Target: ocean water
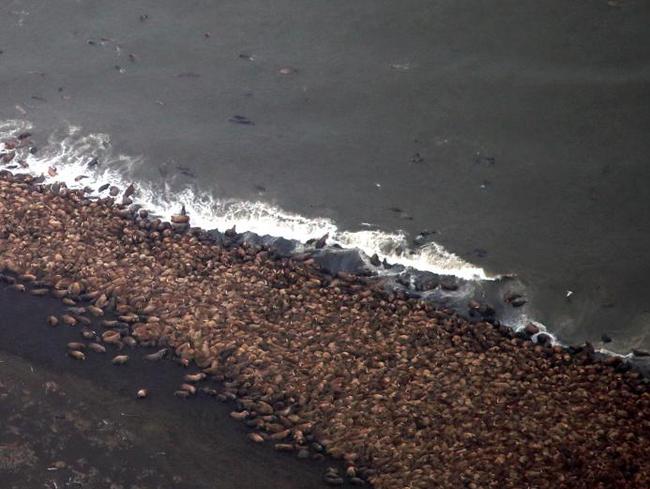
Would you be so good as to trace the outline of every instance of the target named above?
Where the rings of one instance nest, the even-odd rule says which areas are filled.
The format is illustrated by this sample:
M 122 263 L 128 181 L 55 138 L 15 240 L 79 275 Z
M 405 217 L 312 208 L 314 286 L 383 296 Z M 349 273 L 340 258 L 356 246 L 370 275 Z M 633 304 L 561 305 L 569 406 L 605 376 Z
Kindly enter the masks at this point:
M 0 137 L 28 130 L 39 150 L 25 159 L 31 173 L 48 175 L 50 166 L 68 186 L 137 185 L 137 200 L 164 216 L 185 205 L 196 225 L 282 236 L 303 241 L 328 234 L 330 243 L 355 248 L 419 270 L 455 275 L 481 284 L 515 274 L 528 300 L 513 321 L 539 320 L 563 342 L 578 343 L 588 340 L 617 353 L 650 348 L 650 165 L 650 5 L 645 1 L 605 2 L 501 2 L 490 7 L 483 2 L 420 1 L 298 2 L 175 1 L 171 0 L 121 2 L 12 0 L 0 5 Z M 600 341 L 604 332 L 614 340 L 606 345 Z

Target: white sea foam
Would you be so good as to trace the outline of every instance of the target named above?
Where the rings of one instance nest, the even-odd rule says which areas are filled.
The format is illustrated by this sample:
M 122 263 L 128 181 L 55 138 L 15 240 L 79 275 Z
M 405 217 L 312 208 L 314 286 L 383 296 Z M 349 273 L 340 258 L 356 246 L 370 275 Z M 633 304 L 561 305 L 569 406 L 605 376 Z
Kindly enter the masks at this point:
M 538 328 L 538 332 L 532 335 L 531 339 L 536 343 L 539 335 L 544 334 L 550 337 L 550 344 L 554 346 L 556 345 L 565 347 L 568 346 L 559 341 L 557 337 L 547 329 L 545 325 L 537 321 L 533 320 L 526 314 L 521 314 L 518 316 L 513 316 L 508 322 L 509 326 L 517 332 L 524 330 L 527 325 L 532 324 Z
M 235 226 L 239 232 L 251 231 L 261 235 L 279 236 L 303 242 L 329 234 L 328 243 L 361 250 L 369 256 L 375 254 L 391 263 L 398 263 L 420 270 L 451 275 L 466 279 L 489 280 L 498 277 L 489 277 L 483 269 L 465 261 L 435 242 L 413 249 L 408 246 L 408 236 L 402 232 L 388 232 L 367 228 L 373 226 L 363 222 L 365 229 L 358 231 L 340 230 L 333 220 L 326 218 L 308 218 L 261 201 L 228 200 L 189 188 L 172 192 L 166 182 L 134 182 L 137 189 L 134 200 L 153 213 L 165 217 L 177 212 L 184 205 L 192 220 L 192 224 L 203 228 L 224 230 Z M 70 188 L 90 187 L 95 190 L 106 183 L 123 189 L 131 183 L 134 169 L 143 164 L 143 158 L 119 154 L 112 148 L 110 137 L 105 134 L 84 134 L 81 128 L 68 125 L 64 130 L 53 133 L 35 155 L 26 154 L 24 158 L 27 168 L 15 170 L 45 177 L 46 183 L 63 182 Z M 0 141 L 31 129 L 31 123 L 19 120 L 0 121 Z M 94 157 L 101 163 L 91 168 L 88 164 Z M 49 176 L 50 169 L 56 169 L 56 175 Z M 86 178 L 78 179 L 83 174 Z

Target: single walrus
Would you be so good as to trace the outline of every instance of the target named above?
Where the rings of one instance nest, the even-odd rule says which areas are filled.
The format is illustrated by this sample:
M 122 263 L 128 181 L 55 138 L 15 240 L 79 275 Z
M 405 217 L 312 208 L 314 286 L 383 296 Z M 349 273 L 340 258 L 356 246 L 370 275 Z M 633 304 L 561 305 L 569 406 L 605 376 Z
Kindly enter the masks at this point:
M 167 347 L 162 349 L 154 353 L 150 354 L 144 356 L 145 359 L 151 361 L 157 361 L 163 359 L 166 355 L 168 351 Z

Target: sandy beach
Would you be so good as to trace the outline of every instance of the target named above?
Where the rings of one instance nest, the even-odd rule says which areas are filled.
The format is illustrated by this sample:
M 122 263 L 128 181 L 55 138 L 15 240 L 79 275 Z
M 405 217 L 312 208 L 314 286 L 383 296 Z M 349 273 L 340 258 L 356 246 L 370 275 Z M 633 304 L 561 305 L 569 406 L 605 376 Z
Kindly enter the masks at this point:
M 202 397 L 213 397 L 230 405 L 230 417 L 245 423 L 249 444 L 297 458 L 338 460 L 341 468 L 326 469 L 321 478 L 330 485 L 369 483 L 378 489 L 401 487 L 586 487 L 648 487 L 650 466 L 644 456 L 650 444 L 650 393 L 643 377 L 619 357 L 598 357 L 589 345 L 564 349 L 486 321 L 469 321 L 454 312 L 386 290 L 372 277 L 327 274 L 307 255 L 279 259 L 263 247 L 241 244 L 233 230 L 218 239 L 190 226 L 191 217 L 180 211 L 167 222 L 149 218 L 145 210 L 115 204 L 113 198 L 91 200 L 62 186 L 42 187 L 30 177 L 16 178 L 5 172 L 0 178 L 0 265 L 10 292 L 34 295 L 29 302 L 59 299 L 66 307 L 65 314 L 42 314 L 41 328 L 76 336 L 60 349 L 61 359 L 80 367 L 100 356 L 106 368 L 128 378 L 137 345 L 165 353 L 185 367 L 184 377 L 155 396 L 190 404 Z M 120 189 L 120 197 L 128 199 L 134 189 Z
M 138 489 L 261 489 L 269 486 L 296 489 L 326 488 L 321 478 L 328 467 L 340 465 L 332 461 L 301 460 L 290 454 L 278 453 L 268 447 L 254 445 L 248 440 L 246 427 L 232 421 L 229 415 L 234 406 L 215 401 L 213 396 L 198 395 L 189 402 L 174 397 L 172 393 L 188 371 L 170 360 L 152 363 L 143 358 L 154 349 L 121 350 L 130 355 L 130 363 L 119 370 L 111 365 L 112 355 L 88 355 L 84 362 L 76 362 L 67 355 L 66 343 L 81 340 L 78 328 L 50 328 L 43 321 L 44 315 L 63 315 L 67 310 L 56 298 L 33 296 L 8 289 L 5 284 L 0 290 L 0 415 L 3 420 L 0 430 L 0 479 L 3 488 L 16 489 L 80 487 Z M 149 398 L 142 400 L 135 398 L 140 388 L 149 389 Z

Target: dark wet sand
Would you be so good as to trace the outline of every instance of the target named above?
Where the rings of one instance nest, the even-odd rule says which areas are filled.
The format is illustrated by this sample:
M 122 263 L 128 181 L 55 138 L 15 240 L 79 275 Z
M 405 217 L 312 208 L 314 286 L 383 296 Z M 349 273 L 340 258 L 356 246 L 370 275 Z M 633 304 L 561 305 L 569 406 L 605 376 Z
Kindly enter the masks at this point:
M 132 358 L 127 366 L 113 367 L 110 362 L 114 353 L 88 355 L 85 362 L 73 361 L 66 353 L 66 342 L 81 340 L 78 328 L 49 328 L 43 319 L 49 314 L 62 314 L 63 308 L 57 299 L 32 297 L 1 286 L 0 291 L 0 459 L 0 488 L 5 489 L 64 488 L 77 481 L 84 487 L 136 489 L 264 489 L 268 488 L 313 489 L 328 487 L 321 481 L 323 472 L 332 462 L 301 461 L 292 456 L 277 453 L 267 446 L 256 446 L 247 440 L 245 428 L 227 415 L 234 408 L 209 397 L 197 397 L 189 401 L 175 398 L 171 395 L 188 371 L 169 361 L 153 363 L 142 360 L 145 350 L 125 351 Z M 136 401 L 136 391 L 143 387 L 149 388 L 150 398 Z M 51 470 L 59 460 L 65 462 L 65 469 Z

